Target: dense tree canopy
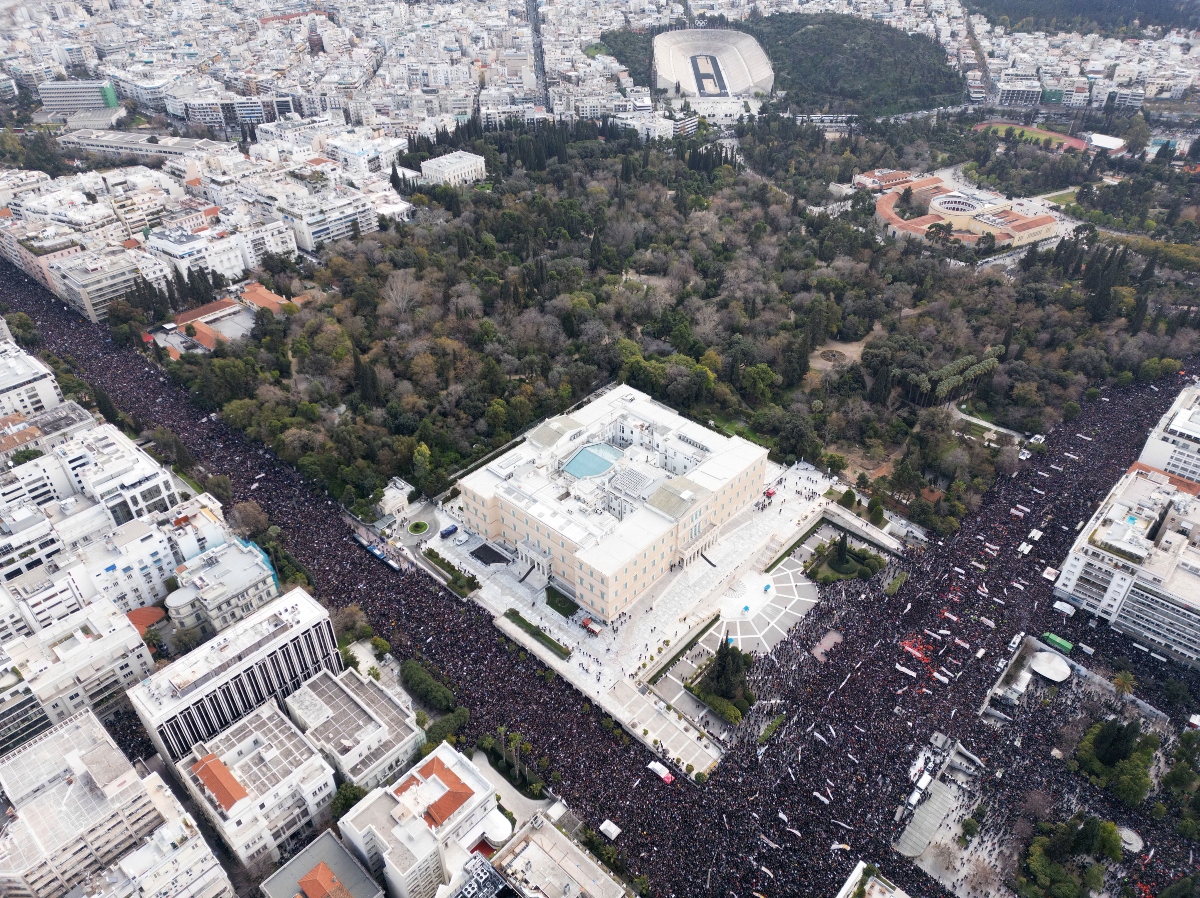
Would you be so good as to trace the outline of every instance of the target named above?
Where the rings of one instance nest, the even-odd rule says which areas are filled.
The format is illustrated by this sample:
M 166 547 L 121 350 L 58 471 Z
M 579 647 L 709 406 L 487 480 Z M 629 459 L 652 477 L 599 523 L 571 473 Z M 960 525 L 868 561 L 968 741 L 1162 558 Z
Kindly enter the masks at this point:
M 208 354 L 187 354 L 167 367 L 201 404 L 261 441 L 356 512 L 366 515 L 388 478 L 399 474 L 432 496 L 446 488 L 454 475 L 546 416 L 560 413 L 614 378 L 631 383 L 706 425 L 764 443 L 781 463 L 799 459 L 866 474 L 870 496 L 938 532 L 951 532 L 998 474 L 1016 470 L 1016 446 L 974 440 L 950 410 L 952 402 L 1018 432 L 1041 432 L 1091 399 L 1089 391 L 1112 380 L 1162 377 L 1174 372 L 1197 336 L 1184 285 L 1098 243 L 1093 229 L 1055 253 L 1028 254 L 1016 279 L 946 262 L 973 256 L 964 246 L 923 247 L 883 240 L 873 232 L 870 196 L 836 219 L 734 167 L 723 149 L 694 139 L 644 146 L 631 134 L 584 123 L 571 128 L 448 135 L 489 158 L 489 188 L 411 196 L 419 211 L 413 223 L 321 248 L 319 263 L 270 260 L 255 276 L 285 296 L 310 295 L 304 304 L 258 315 L 251 335 Z M 813 185 L 849 154 L 851 175 L 894 149 L 890 132 L 832 142 L 804 133 L 797 141 L 814 162 L 804 175 Z M 137 289 L 126 299 L 132 313 L 112 330 L 128 334 L 203 298 L 204 285 L 183 285 L 171 304 Z M 769 116 L 746 128 L 747 161 L 765 159 L 756 149 L 790 139 L 787 120 Z M 970 141 L 968 125 L 942 122 L 921 133 L 944 146 Z M 838 347 L 831 364 L 819 353 Z

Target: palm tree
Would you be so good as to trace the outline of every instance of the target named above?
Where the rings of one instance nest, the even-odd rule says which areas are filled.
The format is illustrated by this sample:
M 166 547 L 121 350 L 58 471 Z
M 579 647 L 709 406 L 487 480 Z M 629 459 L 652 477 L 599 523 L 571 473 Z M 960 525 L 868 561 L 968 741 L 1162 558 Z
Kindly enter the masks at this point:
M 523 738 L 521 734 L 517 732 L 512 732 L 508 738 L 509 746 L 513 753 L 513 764 L 514 770 L 519 774 L 520 747 Z
M 1128 671 L 1122 671 L 1115 676 L 1112 682 L 1118 695 L 1122 696 L 1126 696 L 1132 693 L 1136 685 L 1134 675 Z
M 524 775 L 527 781 L 529 777 L 528 764 L 528 757 L 532 754 L 533 747 L 531 743 L 527 741 L 524 741 L 521 746 L 521 750 L 526 760 L 524 768 Z

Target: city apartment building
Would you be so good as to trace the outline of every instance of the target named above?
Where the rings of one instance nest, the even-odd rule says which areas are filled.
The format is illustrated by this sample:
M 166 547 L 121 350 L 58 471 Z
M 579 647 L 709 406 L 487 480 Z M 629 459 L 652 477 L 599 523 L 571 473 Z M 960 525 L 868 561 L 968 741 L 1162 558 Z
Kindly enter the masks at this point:
M 363 676 L 353 669 L 347 669 L 337 676 L 323 670 L 284 700 L 288 714 L 310 743 L 317 747 L 343 780 L 368 790 L 380 786 L 411 763 L 424 739 L 410 707 L 374 680 Z
M 168 820 L 140 845 L 117 862 L 91 879 L 91 884 L 103 883 L 102 898 L 226 898 L 236 898 L 236 893 L 223 868 L 208 846 L 196 823 L 155 773 L 151 795 Z
M 113 84 L 108 80 L 77 81 L 67 80 L 61 81 L 49 80 L 38 85 L 38 93 L 45 110 L 81 110 L 115 108 L 120 104 Z
M 1106 620 L 1115 629 L 1193 665 L 1200 664 L 1200 485 L 1165 473 L 1138 462 L 1123 476 L 1081 531 L 1065 561 L 1054 587 L 1054 594 Z
M 150 517 L 137 519 L 115 528 L 103 505 L 74 503 L 77 514 L 62 515 L 61 503 L 50 503 L 44 509 L 28 506 L 30 526 L 41 521 L 48 529 L 37 527 L 24 541 L 43 553 L 42 563 L 29 570 L 17 569 L 16 575 L 0 583 L 0 645 L 21 636 L 29 636 L 78 611 L 100 597 L 126 613 L 167 597 L 167 581 L 173 576 L 176 566 L 231 538 L 220 515 L 220 505 L 207 494 Z M 0 511 L 0 522 L 14 511 L 8 508 Z M 24 560 L 26 565 L 37 559 L 36 554 Z
M 388 174 L 393 164 L 408 151 L 408 141 L 404 138 L 367 138 L 352 134 L 333 136 L 326 140 L 323 153 L 343 165 L 348 174 L 356 178 L 364 178 L 373 173 Z
M 33 277 L 44 286 L 50 289 L 51 283 L 49 273 L 50 264 L 73 255 L 83 252 L 84 248 L 81 238 L 73 229 L 60 225 L 46 225 L 37 221 L 26 224 L 14 223 L 0 231 L 0 252 L 13 264 Z
M 586 895 L 590 898 L 624 898 L 627 890 L 586 852 L 538 813 L 493 858 L 493 862 L 523 894 L 552 896 L 565 895 Z
M 449 882 L 451 873 L 461 869 L 469 858 L 471 849 L 483 839 L 497 847 L 511 835 L 511 826 L 498 809 L 494 787 L 466 757 L 444 742 L 392 786 L 373 790 L 339 820 L 338 827 L 345 841 L 375 877 L 382 875 L 390 898 L 433 898 L 439 887 Z
M 721 527 L 762 495 L 767 472 L 767 449 L 737 437 L 728 437 L 686 419 L 637 390 L 622 384 L 569 414 L 548 419 L 516 447 L 460 481 L 467 528 L 502 546 L 584 604 L 592 617 L 610 621 L 658 583 L 671 570 L 698 560 L 703 551 L 717 542 Z
M 1184 389 L 1177 398 L 1171 408 L 1151 432 L 1139 458 L 1142 463 L 1161 470 L 1170 475 L 1200 484 L 1200 387 L 1191 386 Z
M 378 898 L 384 898 L 384 892 L 331 830 L 326 830 L 301 850 L 276 872 L 259 885 L 263 898 Z
M 31 734 L 57 724 L 82 710 L 99 707 L 149 675 L 155 667 L 149 651 L 131 621 L 111 603 L 100 600 L 50 625 L 39 632 L 10 641 L 0 649 L 0 739 L 0 750 L 10 750 Z
M 45 452 L 75 438 L 96 426 L 96 420 L 92 413 L 73 401 L 67 401 L 59 406 L 28 415 L 20 412 L 0 416 L 0 461 L 9 461 L 15 453 L 23 449 Z
M 173 623 L 180 628 L 198 628 L 203 636 L 208 636 L 223 630 L 262 607 L 279 596 L 278 578 L 267 557 L 257 545 L 235 539 L 217 546 L 179 566 L 175 571 L 179 587 L 167 596 L 166 607 Z
M 445 155 L 424 161 L 421 165 L 422 176 L 431 183 L 440 185 L 459 186 L 485 179 L 487 175 L 484 157 L 463 151 L 455 151 Z
M 158 290 L 165 291 L 167 280 L 171 273 L 168 265 L 147 252 L 110 246 L 100 250 L 88 251 L 50 264 L 51 290 L 92 323 L 100 323 L 106 320 L 108 306 L 115 300 L 121 299 L 131 291 L 138 279 L 144 279 Z
M 226 845 L 244 865 L 265 856 L 278 861 L 283 851 L 300 846 L 329 819 L 329 806 L 336 789 L 333 771 L 273 702 L 268 702 L 215 736 L 198 742 L 175 766 L 180 779 Z
M 28 416 L 58 407 L 65 400 L 51 369 L 36 358 L 26 353 L 13 342 L 0 342 L 0 415 L 22 414 Z
M 62 135 L 58 139 L 61 146 L 97 155 L 130 155 L 140 158 L 183 156 L 192 153 L 226 153 L 236 151 L 236 144 L 203 139 L 163 136 L 133 132 L 82 129 Z
M 85 500 L 102 507 L 115 527 L 148 514 L 165 512 L 178 503 L 175 482 L 171 474 L 110 423 L 101 425 L 0 476 L 0 507 L 30 504 L 41 507 L 56 503 L 62 513 L 64 500 L 76 499 L 76 505 Z M 18 565 L 29 571 L 34 565 L 20 558 L 9 559 L 9 553 L 18 547 L 16 543 L 0 544 L 0 577 L 9 578 Z M 17 534 L 31 526 L 21 518 L 11 516 L 0 528 L 0 539 Z M 53 509 L 45 508 L 43 518 L 53 514 Z
M 282 221 L 271 221 L 240 228 L 236 234 L 242 254 L 244 268 L 252 271 L 261 267 L 263 256 L 269 253 L 291 257 L 296 256 L 297 246 L 294 231 Z
M 369 198 L 360 193 L 339 189 L 321 195 L 282 201 L 275 208 L 282 220 L 293 230 L 297 247 L 312 253 L 320 244 L 378 230 L 378 219 Z
M 998 94 L 998 101 L 1000 105 L 1036 105 L 1041 102 L 1042 94 L 1042 85 L 1036 76 L 1024 77 L 1013 75 L 1008 70 L 1002 74 L 997 86 Z
M 302 589 L 296 588 L 226 629 L 218 636 L 129 689 L 128 697 L 160 754 L 174 762 L 185 756 L 197 742 L 209 739 L 271 699 L 282 700 L 323 669 L 338 674 L 343 668 L 328 611 Z
M 165 822 L 145 784 L 92 713 L 85 710 L 0 759 L 0 787 L 15 811 L 0 837 L 0 891 L 7 895 L 35 898 L 58 898 L 126 853 Z
M 193 232 L 182 229 L 160 229 L 150 233 L 146 243 L 147 248 L 185 278 L 194 270 L 202 270 L 211 273 L 220 273 L 228 282 L 241 280 L 245 271 L 245 267 L 241 243 L 237 236 L 223 231 L 203 230 L 199 232 Z

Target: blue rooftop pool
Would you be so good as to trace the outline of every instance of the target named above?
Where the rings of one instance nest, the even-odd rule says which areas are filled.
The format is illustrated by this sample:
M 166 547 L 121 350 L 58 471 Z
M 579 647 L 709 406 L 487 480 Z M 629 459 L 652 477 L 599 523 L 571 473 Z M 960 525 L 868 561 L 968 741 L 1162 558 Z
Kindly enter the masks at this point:
M 622 451 L 606 443 L 594 443 L 580 449 L 564 466 L 565 472 L 579 479 L 596 476 L 604 473 L 623 455 Z

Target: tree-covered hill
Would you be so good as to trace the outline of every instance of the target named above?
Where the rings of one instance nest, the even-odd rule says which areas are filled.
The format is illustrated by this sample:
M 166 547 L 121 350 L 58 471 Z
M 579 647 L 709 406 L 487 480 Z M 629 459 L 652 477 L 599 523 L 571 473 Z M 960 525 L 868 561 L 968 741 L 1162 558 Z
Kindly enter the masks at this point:
M 962 77 L 946 63 L 945 52 L 927 37 L 910 35 L 880 23 L 849 16 L 832 14 L 813 15 L 789 13 L 750 18 L 742 22 L 728 22 L 722 17 L 709 20 L 710 25 L 735 28 L 749 32 L 760 42 L 775 68 L 775 87 L 788 93 L 788 101 L 802 111 L 863 112 L 895 112 L 957 103 L 962 99 Z M 602 34 L 604 46 L 628 68 L 636 84 L 650 84 L 653 33 L 622 30 Z
M 973 0 L 969 5 L 973 11 L 986 15 L 991 22 L 1019 31 L 1078 32 L 1097 32 L 1109 35 L 1133 34 L 1140 30 L 1132 24 L 1136 21 L 1141 28 L 1149 26 L 1195 28 L 1200 22 L 1200 6 L 1191 0 Z
M 786 91 L 790 102 L 805 111 L 858 112 L 894 112 L 962 102 L 963 78 L 946 63 L 945 51 L 925 36 L 910 35 L 882 23 L 844 15 L 787 13 L 749 19 L 731 25 L 749 32 L 759 41 L 775 68 L 775 89 Z

